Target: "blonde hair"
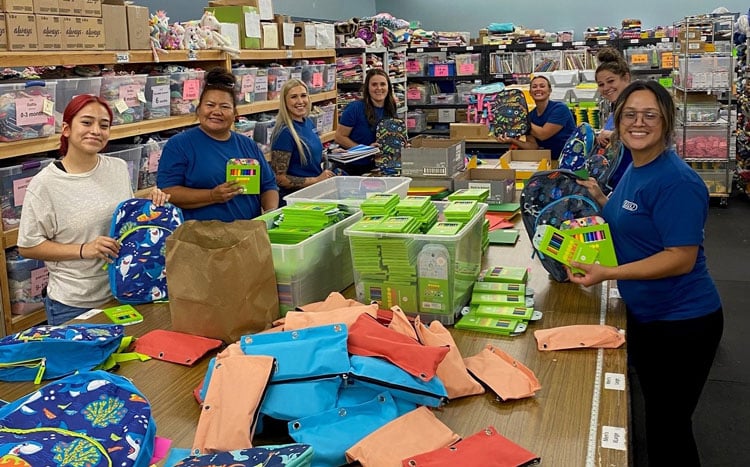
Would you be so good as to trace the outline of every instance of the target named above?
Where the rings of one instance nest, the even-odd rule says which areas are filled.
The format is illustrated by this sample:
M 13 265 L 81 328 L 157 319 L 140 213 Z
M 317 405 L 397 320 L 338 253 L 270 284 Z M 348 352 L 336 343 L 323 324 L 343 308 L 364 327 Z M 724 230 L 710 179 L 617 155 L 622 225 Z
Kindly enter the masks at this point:
M 306 155 L 309 150 L 308 146 L 299 136 L 294 126 L 293 120 L 287 107 L 286 100 L 287 96 L 292 88 L 302 86 L 308 93 L 308 87 L 304 82 L 298 79 L 290 79 L 283 86 L 279 97 L 280 101 L 279 110 L 271 140 L 274 143 L 285 127 L 288 128 L 298 150 L 300 161 L 302 165 L 307 165 L 307 159 Z M 311 109 L 311 101 L 308 99 L 305 117 L 309 116 Z

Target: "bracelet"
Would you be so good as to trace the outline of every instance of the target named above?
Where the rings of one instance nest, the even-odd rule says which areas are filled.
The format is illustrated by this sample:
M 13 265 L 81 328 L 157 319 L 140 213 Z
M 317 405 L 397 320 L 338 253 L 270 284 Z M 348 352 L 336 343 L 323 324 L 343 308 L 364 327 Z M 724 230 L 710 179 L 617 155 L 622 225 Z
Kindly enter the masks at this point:
M 83 254 L 83 250 L 85 243 L 82 243 L 80 246 L 79 253 L 80 259 L 84 259 Z

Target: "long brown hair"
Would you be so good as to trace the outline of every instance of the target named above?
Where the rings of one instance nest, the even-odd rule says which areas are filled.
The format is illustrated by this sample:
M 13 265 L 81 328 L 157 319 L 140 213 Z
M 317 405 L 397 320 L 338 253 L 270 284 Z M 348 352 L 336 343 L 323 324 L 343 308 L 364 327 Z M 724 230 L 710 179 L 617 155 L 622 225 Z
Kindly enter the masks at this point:
M 363 98 L 365 109 L 365 115 L 371 127 L 374 129 L 378 122 L 374 106 L 369 91 L 369 86 L 371 79 L 375 76 L 382 76 L 386 78 L 388 90 L 384 105 L 384 118 L 395 118 L 397 115 L 395 98 L 392 85 L 388 75 L 383 69 L 377 68 L 372 68 L 367 73 L 363 87 Z

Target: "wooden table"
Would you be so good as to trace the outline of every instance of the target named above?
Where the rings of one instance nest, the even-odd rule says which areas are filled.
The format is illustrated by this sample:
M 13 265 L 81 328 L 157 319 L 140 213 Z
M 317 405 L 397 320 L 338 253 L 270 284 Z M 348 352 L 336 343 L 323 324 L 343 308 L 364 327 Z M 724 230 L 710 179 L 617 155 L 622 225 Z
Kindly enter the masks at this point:
M 534 397 L 516 401 L 501 402 L 492 393 L 455 400 L 437 412 L 438 417 L 458 434 L 468 436 L 490 425 L 495 426 L 500 433 L 542 457 L 543 464 L 558 467 L 603 466 L 628 466 L 628 451 L 602 447 L 603 427 L 628 428 L 628 394 L 626 390 L 605 389 L 605 373 L 615 373 L 624 382 L 626 371 L 626 348 L 611 350 L 584 349 L 550 352 L 537 351 L 533 330 L 575 324 L 608 324 L 623 328 L 625 324 L 624 309 L 617 299 L 610 299 L 607 285 L 583 289 L 576 285 L 552 283 L 538 261 L 530 259 L 531 245 L 523 231 L 516 247 L 491 247 L 483 265 L 532 266 L 529 284 L 535 291 L 536 309 L 544 313 L 542 320 L 530 324 L 525 334 L 515 337 L 502 337 L 452 329 L 453 335 L 464 357 L 477 354 L 488 342 L 501 348 L 530 368 L 540 381 L 542 388 Z M 124 363 L 117 373 L 132 379 L 150 400 L 160 436 L 172 439 L 175 447 L 191 447 L 200 410 L 192 394 L 204 376 L 208 361 L 207 357 L 191 368 L 156 360 Z M 127 327 L 128 334 L 138 336 L 152 329 L 171 327 L 168 304 L 138 306 L 146 321 Z M 0 383 L 0 399 L 12 400 L 34 390 L 33 383 Z M 90 318 L 90 322 L 106 322 L 102 314 Z M 616 431 L 607 429 L 610 440 Z M 624 448 L 627 441 L 619 440 Z

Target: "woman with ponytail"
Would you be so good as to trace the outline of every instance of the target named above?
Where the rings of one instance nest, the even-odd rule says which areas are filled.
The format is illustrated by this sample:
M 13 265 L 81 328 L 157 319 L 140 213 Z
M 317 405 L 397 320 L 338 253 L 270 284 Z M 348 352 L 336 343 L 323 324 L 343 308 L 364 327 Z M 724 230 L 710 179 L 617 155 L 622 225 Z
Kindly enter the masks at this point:
M 306 85 L 298 79 L 291 79 L 285 83 L 282 88 L 280 98 L 281 104 L 271 139 L 271 166 L 275 173 L 281 197 L 305 187 L 334 176 L 333 172 L 322 169 L 322 144 L 309 116 L 311 105 Z
M 72 99 L 63 113 L 60 153 L 61 158 L 48 165 L 31 180 L 25 194 L 17 242 L 21 256 L 45 261 L 49 274 L 45 305 L 48 324 L 61 324 L 92 308 L 100 307 L 112 299 L 105 264 L 113 262 L 119 253 L 119 245 L 115 239 L 107 236 L 113 212 L 120 202 L 133 197 L 128 167 L 124 160 L 99 154 L 108 143 L 113 114 L 105 101 L 94 95 L 79 95 Z M 168 200 L 168 196 L 155 187 L 151 195 L 151 200 L 159 206 Z

